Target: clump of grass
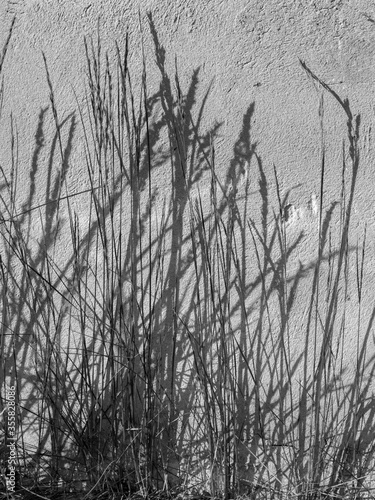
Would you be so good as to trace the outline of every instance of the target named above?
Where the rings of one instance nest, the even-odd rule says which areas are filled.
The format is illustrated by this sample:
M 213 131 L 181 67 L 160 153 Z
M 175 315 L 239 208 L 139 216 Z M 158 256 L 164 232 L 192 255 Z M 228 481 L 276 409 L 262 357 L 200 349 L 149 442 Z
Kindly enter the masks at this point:
M 332 229 L 336 206 L 324 208 L 326 153 L 322 99 L 319 111 L 322 132 L 319 225 L 314 263 L 292 272 L 290 262 L 303 237 L 290 231 L 285 217 L 289 194 L 283 192 L 275 165 L 270 176 L 249 137 L 254 106 L 248 107 L 226 179 L 216 164 L 214 144 L 219 125 L 204 133 L 200 130 L 205 101 L 195 114 L 197 73 L 186 93 L 182 91 L 176 64 L 175 93 L 165 66 L 165 53 L 149 15 L 161 85 L 159 91 L 149 96 L 146 59 L 140 85 L 134 85 L 129 66 L 129 39 L 122 50 L 117 44 L 114 55 L 103 51 L 100 41 L 85 40 L 87 67 L 87 115 L 77 103 L 78 117 L 61 118 L 55 97 L 53 76 L 44 57 L 54 131 L 52 140 L 45 204 L 35 207 L 33 185 L 24 208 L 18 211 L 18 137 L 15 119 L 11 119 L 11 167 L 2 171 L 1 276 L 2 281 L 1 338 L 2 357 L 14 361 L 15 371 L 9 376 L 10 362 L 4 364 L 3 379 L 18 385 L 19 494 L 27 498 L 114 498 L 143 497 L 286 499 L 370 498 L 373 491 L 373 407 L 371 400 L 374 364 L 367 351 L 375 313 L 364 319 L 363 304 L 367 250 L 366 232 L 355 247 L 350 246 L 352 210 L 359 167 L 360 118 L 353 116 L 348 101 L 343 100 L 303 64 L 310 78 L 337 101 L 347 118 L 348 145 L 343 144 L 339 232 Z M 355 377 L 351 386 L 344 385 L 343 350 L 348 332 L 346 307 L 353 259 L 356 271 L 357 314 Z M 82 128 L 88 186 L 76 195 L 69 188 L 70 157 L 78 125 Z M 256 170 L 261 206 L 259 218 L 250 201 L 250 177 L 237 181 L 251 163 Z M 294 323 L 300 305 L 306 306 L 302 349 L 295 348 Z M 37 175 L 40 140 L 36 145 L 32 176 Z M 37 138 L 43 136 L 44 114 L 40 114 Z M 37 243 L 31 239 L 31 227 L 39 229 Z M 2 392 L 1 411 L 7 406 Z

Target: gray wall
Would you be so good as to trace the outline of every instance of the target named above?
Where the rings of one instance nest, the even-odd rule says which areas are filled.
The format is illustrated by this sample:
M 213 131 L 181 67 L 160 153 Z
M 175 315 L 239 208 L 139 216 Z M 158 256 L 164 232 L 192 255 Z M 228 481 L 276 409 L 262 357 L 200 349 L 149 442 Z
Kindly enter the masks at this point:
M 48 210 L 45 205 L 59 195 L 58 174 L 61 165 L 42 51 L 46 56 L 62 132 L 62 141 L 66 157 L 66 177 L 61 196 L 89 189 L 83 128 L 77 108 L 81 106 L 84 121 L 89 119 L 85 106 L 85 78 L 87 68 L 83 37 L 96 36 L 98 21 L 102 45 L 114 59 L 114 40 L 122 47 L 129 29 L 129 62 L 134 82 L 142 81 L 142 38 L 149 96 L 158 94 L 153 132 L 155 136 L 154 152 L 160 164 L 153 174 L 155 220 L 162 217 L 164 200 L 170 196 L 179 231 L 170 226 L 172 250 L 166 261 L 169 271 L 165 284 L 181 279 L 178 313 L 189 321 L 194 321 L 194 271 L 183 243 L 189 236 L 189 199 L 196 199 L 199 186 L 205 212 L 210 210 L 210 175 L 199 147 L 209 156 L 210 133 L 215 149 L 216 172 L 229 201 L 235 196 L 244 217 L 244 226 L 234 226 L 248 288 L 245 294 L 248 325 L 244 328 L 240 304 L 233 312 L 232 328 L 239 335 L 258 332 L 260 315 L 273 332 L 283 330 L 280 308 L 281 292 L 275 275 L 265 273 L 266 280 L 263 284 L 249 224 L 250 217 L 259 233 L 254 232 L 261 258 L 267 259 L 267 245 L 279 239 L 278 225 L 283 228 L 286 246 L 292 247 L 282 279 L 287 279 L 291 301 L 288 322 L 288 334 L 292 374 L 278 373 L 293 378 L 296 399 L 301 382 L 311 382 L 314 369 L 319 370 L 312 339 L 306 339 L 315 278 L 320 274 L 320 314 L 317 343 L 323 346 L 329 329 L 335 329 L 329 349 L 337 363 L 336 381 L 346 404 L 338 403 L 344 416 L 350 411 L 350 399 L 363 341 L 369 342 L 360 361 L 373 360 L 374 348 L 372 328 L 374 270 L 373 97 L 375 26 L 375 7 L 371 1 L 337 0 L 293 1 L 153 1 L 139 2 L 57 0 L 53 1 L 22 0 L 0 6 L 2 42 L 14 15 L 18 16 L 4 66 L 4 98 L 2 111 L 0 163 L 9 176 L 11 168 L 11 114 L 18 137 L 18 183 L 15 213 L 27 212 L 21 225 L 28 243 L 36 250 L 42 240 L 56 263 L 67 271 L 74 264 L 71 258 L 69 216 L 66 205 Z M 202 144 L 195 142 L 191 129 L 187 136 L 188 152 L 196 163 L 187 192 L 179 172 L 171 193 L 168 123 L 159 117 L 168 112 L 168 98 L 176 94 L 175 63 L 191 120 L 198 125 Z M 257 349 L 265 349 L 271 356 L 258 373 L 262 388 L 261 403 L 272 408 L 281 397 L 272 365 L 280 359 L 271 360 L 275 339 L 266 335 L 262 345 L 249 342 L 249 360 Z M 161 364 L 166 371 L 165 385 L 171 384 L 171 334 L 167 326 L 173 324 L 174 306 L 168 298 L 160 302 L 159 328 L 163 329 Z M 176 379 L 192 391 L 197 390 L 189 374 L 194 361 L 183 333 L 179 339 Z M 70 199 L 83 233 L 88 226 L 90 200 L 87 193 Z M 359 304 L 357 289 L 358 266 L 365 227 L 367 240 L 365 259 L 363 293 Z M 370 404 L 362 416 L 366 431 L 362 436 L 364 450 L 374 435 L 369 420 Z M 323 254 L 319 256 L 319 220 L 329 222 Z M 340 239 L 348 206 L 351 217 L 348 248 Z M 32 350 L 21 343 L 19 364 L 24 368 L 33 357 Z M 253 451 L 257 446 L 252 427 L 242 439 Z M 31 335 L 36 323 L 19 324 L 20 334 Z M 184 390 L 176 412 L 195 398 Z M 325 159 L 322 210 L 320 215 L 322 151 Z M 329 87 L 325 89 L 300 65 L 300 60 Z M 328 270 L 342 265 L 336 285 Z M 261 291 L 264 285 L 273 290 L 267 305 Z M 272 257 L 276 263 L 283 252 L 273 243 Z M 26 379 L 21 385 L 28 395 L 34 379 Z M 75 343 L 65 331 L 62 342 L 65 347 Z M 280 213 L 277 188 L 282 202 L 283 221 L 275 222 Z M 372 389 L 367 385 L 363 400 L 371 399 Z M 171 264 L 182 247 L 179 264 Z M 246 400 L 241 419 L 246 427 Z M 50 231 L 48 241 L 42 239 L 47 227 Z M 272 433 L 272 418 L 264 417 Z M 125 218 L 125 226 L 131 231 L 131 220 Z M 359 149 L 359 162 L 353 151 L 354 145 Z M 61 215 L 61 229 L 54 225 Z M 342 184 L 343 174 L 346 182 L 343 198 Z M 333 327 L 326 318 L 334 315 Z M 338 295 L 332 303 L 331 290 Z M 30 210 L 42 204 L 42 211 Z M 348 250 L 348 262 L 342 255 Z M 164 68 L 161 58 L 165 50 Z

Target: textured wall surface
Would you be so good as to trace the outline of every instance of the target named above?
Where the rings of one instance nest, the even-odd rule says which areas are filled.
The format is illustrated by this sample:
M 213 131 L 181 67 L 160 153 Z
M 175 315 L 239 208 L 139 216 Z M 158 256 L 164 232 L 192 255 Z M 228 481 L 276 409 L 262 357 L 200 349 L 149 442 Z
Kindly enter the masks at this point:
M 374 116 L 375 35 L 375 4 L 367 0 L 217 0 L 203 1 L 55 0 L 4 0 L 0 7 L 1 40 L 4 44 L 13 15 L 17 19 L 3 68 L 4 84 L 1 129 L 0 166 L 10 176 L 12 129 L 18 137 L 18 181 L 14 214 L 29 213 L 21 218 L 29 243 L 38 246 L 47 227 L 53 240 L 43 242 L 59 266 L 74 266 L 71 256 L 69 218 L 66 205 L 61 204 L 61 232 L 50 222 L 59 216 L 45 208 L 54 198 L 90 189 L 82 120 L 90 120 L 85 101 L 87 66 L 84 37 L 97 36 L 98 24 L 103 48 L 109 50 L 111 66 L 115 62 L 115 39 L 122 50 L 129 31 L 129 62 L 134 82 L 141 81 L 144 49 L 148 92 L 162 103 L 156 108 L 154 154 L 161 162 L 152 174 L 155 191 L 153 209 L 160 219 L 171 183 L 169 159 L 162 154 L 170 145 L 168 121 L 157 121 L 168 101 L 168 83 L 176 96 L 175 66 L 192 122 L 198 124 L 206 156 L 210 154 L 209 141 L 214 145 L 216 172 L 229 199 L 233 191 L 245 216 L 244 226 L 234 226 L 235 236 L 244 248 L 254 248 L 254 236 L 271 272 L 263 271 L 273 292 L 265 302 L 256 253 L 242 261 L 251 292 L 246 297 L 250 330 L 256 333 L 260 308 L 267 309 L 267 323 L 280 332 L 283 328 L 280 310 L 282 300 L 275 269 L 278 249 L 267 252 L 280 238 L 293 248 L 279 277 L 289 284 L 285 299 L 290 301 L 289 346 L 293 369 L 290 376 L 296 384 L 307 383 L 320 368 L 312 340 L 306 339 L 314 294 L 312 290 L 314 276 L 321 275 L 320 302 L 321 311 L 318 344 L 323 344 L 331 329 L 346 330 L 343 343 L 334 340 L 328 348 L 340 362 L 340 388 L 350 388 L 355 379 L 362 342 L 367 341 L 361 362 L 370 364 L 375 352 L 372 324 L 374 279 L 375 204 L 373 128 Z M 180 278 L 180 316 L 186 314 L 186 323 L 194 319 L 194 269 L 188 266 L 190 256 L 175 257 L 190 233 L 188 198 L 181 175 L 174 188 L 174 221 L 182 233 L 170 226 L 172 250 L 168 257 L 169 273 L 165 286 Z M 62 192 L 56 180 L 59 168 L 57 140 L 42 52 L 46 57 L 59 117 L 64 151 L 70 151 Z M 202 196 L 203 210 L 210 211 L 210 176 L 201 154 L 196 172 L 191 172 L 189 191 Z M 163 330 L 163 369 L 170 370 L 172 338 L 165 323 L 173 323 L 174 303 L 160 301 Z M 88 193 L 70 198 L 83 235 L 90 222 Z M 188 376 L 193 364 L 184 358 L 189 349 L 181 341 L 176 378 L 193 392 L 197 388 Z M 274 400 L 267 387 L 277 391 L 270 360 L 258 374 L 262 379 L 265 406 Z M 369 400 L 362 416 L 367 427 L 362 436 L 365 450 L 375 431 L 366 411 L 373 412 L 373 389 L 368 387 L 363 402 Z M 326 242 L 319 270 L 319 220 L 327 222 Z M 362 296 L 357 295 L 365 229 L 366 235 Z M 340 240 L 349 206 L 351 218 L 348 246 Z M 239 305 L 233 315 L 233 329 L 242 333 L 243 319 Z M 199 145 L 188 132 L 188 155 L 199 157 Z M 343 264 L 336 286 L 328 268 Z M 301 65 L 300 60 L 330 88 L 324 89 Z M 283 235 L 274 229 L 281 210 Z M 252 429 L 243 439 L 254 450 Z M 324 188 L 321 192 L 321 172 L 324 152 Z M 273 338 L 265 336 L 264 343 L 272 350 Z M 329 289 L 339 296 L 331 306 Z M 31 334 L 27 326 L 18 325 L 20 333 Z M 18 364 L 33 357 L 26 350 Z M 30 378 L 22 386 L 26 392 L 33 383 Z M 6 376 L 15 368 L 9 359 Z M 178 404 L 191 400 L 185 393 Z M 250 234 L 250 227 L 258 228 L 259 233 Z M 37 268 L 44 277 L 48 268 Z M 255 344 L 251 344 L 249 357 L 254 354 Z M 165 66 L 160 62 L 165 50 Z M 283 205 L 280 210 L 277 189 Z M 147 204 L 148 193 L 142 193 Z
M 318 195 L 320 150 L 318 107 L 319 95 L 298 62 L 301 58 L 314 72 L 342 97 L 348 97 L 354 114 L 361 113 L 361 135 L 363 171 L 359 181 L 356 212 L 371 225 L 372 203 L 364 194 L 371 176 L 373 49 L 375 34 L 371 1 L 303 2 L 267 2 L 208 2 L 205 6 L 192 2 L 171 5 L 148 2 L 140 7 L 136 2 L 43 2 L 22 0 L 2 5 L 2 31 L 4 40 L 13 14 L 17 14 L 17 23 L 6 63 L 4 117 L 13 111 L 22 141 L 22 168 L 28 173 L 29 164 L 27 157 L 32 149 L 38 114 L 49 104 L 47 84 L 41 51 L 45 53 L 55 89 L 59 111 L 63 117 L 76 108 L 74 93 L 82 100 L 85 66 L 83 36 L 95 35 L 99 17 L 104 47 L 111 48 L 115 39 L 121 43 L 128 27 L 131 35 L 130 53 L 132 68 L 141 68 L 138 7 L 143 20 L 150 89 L 159 83 L 153 48 L 153 42 L 145 20 L 145 12 L 150 8 L 160 40 L 167 53 L 167 69 L 173 71 L 176 55 L 183 88 L 187 88 L 194 70 L 198 69 L 197 102 L 201 102 L 204 94 L 210 88 L 203 120 L 207 127 L 218 121 L 221 125 L 216 143 L 218 161 L 223 172 L 228 167 L 236 140 L 241 130 L 243 116 L 249 106 L 255 104 L 251 119 L 251 141 L 267 166 L 276 163 L 284 192 L 291 189 L 290 200 L 297 208 L 306 207 L 312 194 Z M 345 117 L 333 99 L 326 95 L 325 130 L 327 146 L 327 203 L 336 197 L 337 175 L 340 170 L 341 134 L 345 132 Z M 82 168 L 77 160 L 76 169 Z

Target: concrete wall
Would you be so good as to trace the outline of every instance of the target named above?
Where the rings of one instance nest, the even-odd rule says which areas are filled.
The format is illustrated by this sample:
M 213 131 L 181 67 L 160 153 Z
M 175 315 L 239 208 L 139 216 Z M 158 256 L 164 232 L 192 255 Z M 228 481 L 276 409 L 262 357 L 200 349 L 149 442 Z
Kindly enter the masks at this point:
M 293 376 L 297 388 L 301 380 L 309 380 L 316 353 L 306 336 L 312 286 L 318 255 L 319 220 L 331 220 L 320 271 L 322 282 L 329 280 L 329 268 L 340 261 L 340 237 L 345 209 L 351 208 L 351 228 L 348 234 L 350 261 L 334 289 L 340 297 L 333 307 L 339 310 L 339 326 L 345 316 L 345 340 L 334 356 L 342 359 L 339 388 L 352 386 L 357 367 L 358 310 L 361 310 L 360 343 L 367 341 L 365 362 L 373 360 L 374 346 L 372 327 L 374 272 L 373 124 L 375 19 L 375 7 L 372 2 L 363 0 L 269 1 L 209 1 L 205 2 L 129 1 L 22 0 L 3 4 L 0 8 L 2 42 L 14 15 L 17 19 L 4 66 L 4 98 L 2 112 L 0 163 L 9 176 L 11 161 L 11 115 L 18 138 L 18 180 L 16 213 L 29 212 L 21 220 L 31 246 L 40 242 L 48 224 L 48 213 L 30 209 L 51 201 L 58 193 L 58 148 L 42 51 L 46 58 L 54 91 L 64 147 L 70 150 L 63 193 L 73 194 L 90 188 L 86 167 L 84 134 L 77 108 L 81 105 L 84 120 L 88 119 L 85 103 L 85 76 L 87 69 L 83 37 L 96 36 L 98 23 L 103 47 L 114 58 L 114 40 L 122 45 L 129 30 L 129 60 L 134 82 L 141 81 L 143 38 L 149 96 L 160 91 L 155 115 L 163 114 L 163 104 L 168 102 L 167 82 L 176 95 L 174 76 L 176 59 L 180 84 L 194 123 L 198 123 L 205 153 L 210 154 L 208 130 L 215 146 L 216 171 L 226 193 L 235 192 L 246 219 L 250 218 L 268 243 L 258 239 L 259 252 L 266 254 L 266 245 L 281 235 L 275 229 L 280 209 L 277 194 L 276 168 L 281 200 L 286 244 L 295 248 L 287 258 L 286 278 L 296 298 L 292 302 L 289 331 Z M 201 153 L 196 173 L 192 172 L 189 196 L 177 182 L 172 201 L 179 203 L 177 224 L 181 224 L 180 240 L 171 240 L 175 246 L 189 236 L 189 197 L 200 190 L 206 212 L 210 209 L 210 176 Z M 244 258 L 245 276 L 251 290 L 247 296 L 249 329 L 256 333 L 260 307 L 265 308 L 259 269 L 247 221 L 243 228 L 247 238 L 242 238 L 240 225 L 236 226 L 236 240 L 253 252 Z M 154 146 L 161 163 L 153 175 L 153 184 L 158 188 L 153 208 L 160 218 L 170 186 L 170 165 L 162 153 L 168 150 L 168 127 L 163 123 Z M 55 221 L 61 216 L 61 234 L 51 221 L 49 249 L 58 265 L 71 264 L 71 247 L 66 244 L 70 230 L 67 209 L 63 206 L 58 214 L 55 207 L 49 215 Z M 193 321 L 194 271 L 187 266 L 185 276 L 177 276 L 181 269 L 176 267 L 166 282 L 181 278 L 180 313 Z M 280 331 L 280 290 L 272 275 L 267 282 L 275 292 L 267 304 L 268 322 Z M 70 199 L 83 233 L 89 221 L 89 199 L 86 194 Z M 359 305 L 356 287 L 362 240 L 365 229 L 367 238 L 363 296 Z M 181 340 L 178 379 L 194 390 L 185 356 L 189 350 Z M 277 390 L 270 365 L 262 374 L 266 400 L 273 407 L 271 392 Z M 174 308 L 167 301 L 159 320 L 166 332 Z M 368 426 L 363 440 L 366 451 L 374 434 L 365 411 L 363 421 Z M 349 130 L 360 154 L 359 169 L 351 156 Z M 324 193 L 320 215 L 322 150 L 325 155 Z M 300 59 L 330 88 L 325 90 L 300 64 Z M 329 307 L 331 297 L 322 283 L 319 299 Z M 373 411 L 373 389 L 366 388 L 367 412 Z M 241 332 L 240 306 L 233 318 L 233 330 Z M 322 318 L 318 343 L 324 343 L 324 332 L 331 326 Z M 251 429 L 244 441 L 255 446 Z M 346 179 L 345 202 L 342 193 L 342 173 Z M 263 340 L 272 353 L 272 336 Z M 328 258 L 329 234 L 332 238 L 332 256 Z M 171 337 L 166 333 L 163 342 L 170 347 Z M 28 391 L 32 382 L 26 380 L 22 386 Z M 167 367 L 171 355 L 167 353 L 163 361 Z M 342 104 L 345 97 L 349 99 L 350 109 Z M 180 262 L 189 262 L 188 250 Z M 282 255 L 275 245 L 275 260 Z M 165 66 L 160 62 L 165 48 Z M 7 370 L 12 371 L 12 362 L 8 361 Z
M 302 59 L 316 74 L 341 96 L 349 98 L 353 114 L 360 113 L 363 174 L 359 180 L 356 213 L 371 223 L 371 201 L 362 195 L 371 173 L 371 140 L 373 56 L 372 46 L 374 34 L 371 2 L 321 2 L 268 2 L 265 7 L 262 2 L 209 2 L 204 6 L 194 3 L 167 5 L 158 2 L 141 5 L 150 92 L 159 85 L 159 77 L 155 62 L 153 41 L 145 20 L 145 12 L 150 8 L 160 41 L 167 53 L 166 68 L 172 71 L 177 56 L 182 88 L 187 88 L 194 70 L 199 68 L 196 102 L 200 102 L 210 86 L 202 124 L 208 128 L 217 122 L 221 123 L 216 142 L 217 158 L 223 172 L 228 168 L 233 154 L 233 146 L 241 130 L 243 114 L 253 102 L 255 108 L 251 118 L 251 141 L 267 167 L 276 163 L 283 191 L 291 190 L 289 202 L 298 208 L 306 206 L 312 194 L 319 195 L 320 148 L 318 108 L 319 95 L 297 60 Z M 133 71 L 141 68 L 138 3 L 53 2 L 19 1 L 2 7 L 2 31 L 4 40 L 13 13 L 18 16 L 6 64 L 4 119 L 13 111 L 22 142 L 20 150 L 22 166 L 28 176 L 30 150 L 34 145 L 35 128 L 40 110 L 49 105 L 48 90 L 41 51 L 45 52 L 55 90 L 58 110 L 62 117 L 76 109 L 74 91 L 82 103 L 85 65 L 83 37 L 96 33 L 98 17 L 104 47 L 112 47 L 115 39 L 121 42 L 128 26 L 131 35 L 130 56 Z M 328 203 L 337 197 L 337 173 L 340 169 L 341 142 L 346 118 L 335 100 L 326 95 L 325 126 L 327 157 L 326 199 Z M 45 117 L 52 126 L 51 115 Z M 76 169 L 82 168 L 77 158 Z M 77 181 L 71 179 L 73 190 Z M 78 139 L 75 149 L 79 149 Z

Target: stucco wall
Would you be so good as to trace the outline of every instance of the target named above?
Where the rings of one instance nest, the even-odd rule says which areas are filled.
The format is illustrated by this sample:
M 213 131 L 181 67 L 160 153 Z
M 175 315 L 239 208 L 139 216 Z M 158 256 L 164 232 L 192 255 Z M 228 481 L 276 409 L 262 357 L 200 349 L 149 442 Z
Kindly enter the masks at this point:
M 83 37 L 97 36 L 98 22 L 102 47 L 109 50 L 111 66 L 115 60 L 114 40 L 122 47 L 129 30 L 129 64 L 134 82 L 142 81 L 142 39 L 149 97 L 158 91 L 155 124 L 169 98 L 167 82 L 176 96 L 175 72 L 177 67 L 182 93 L 190 92 L 185 102 L 205 144 L 194 143 L 191 132 L 188 155 L 194 146 L 210 155 L 210 139 L 215 148 L 216 173 L 229 199 L 234 191 L 245 222 L 234 226 L 248 288 L 248 324 L 244 331 L 241 305 L 236 310 L 230 323 L 240 345 L 243 332 L 256 332 L 260 314 L 265 314 L 271 331 L 283 330 L 280 308 L 283 293 L 272 273 L 263 284 L 252 237 L 258 242 L 258 252 L 267 256 L 267 244 L 285 236 L 285 245 L 294 246 L 280 280 L 285 278 L 293 292 L 288 323 L 288 347 L 293 374 L 278 373 L 294 379 L 296 398 L 301 381 L 308 382 L 319 367 L 312 339 L 306 339 L 314 278 L 320 274 L 322 284 L 316 294 L 329 311 L 331 298 L 328 289 L 341 295 L 333 307 L 339 334 L 345 326 L 344 341 L 333 355 L 338 367 L 340 389 L 352 386 L 363 340 L 367 340 L 363 363 L 372 361 L 375 349 L 372 330 L 374 270 L 373 124 L 375 17 L 374 3 L 364 0 L 268 1 L 160 1 L 21 1 L 4 3 L 0 7 L 2 42 L 14 14 L 17 18 L 4 66 L 4 98 L 2 111 L 0 163 L 9 176 L 11 161 L 11 117 L 18 137 L 18 179 L 16 213 L 27 212 L 24 229 L 31 245 L 38 245 L 49 223 L 45 206 L 59 191 L 55 181 L 59 169 L 58 148 L 42 51 L 46 57 L 62 131 L 62 142 L 70 150 L 63 195 L 90 189 L 87 171 L 84 132 L 77 108 L 81 107 L 83 120 L 90 120 L 85 101 L 87 66 Z M 182 244 L 190 234 L 190 200 L 201 194 L 205 213 L 210 212 L 210 171 L 204 165 L 204 154 L 195 152 L 198 165 L 187 194 L 180 173 L 171 195 L 168 125 L 160 119 L 160 137 L 155 141 L 154 152 L 161 162 L 151 175 L 155 190 L 153 238 L 162 216 L 165 200 L 172 195 L 177 223 L 181 225 L 178 239 L 170 227 L 172 245 L 181 244 L 184 268 L 175 267 L 164 284 L 181 279 L 178 315 L 190 325 L 194 322 L 195 297 L 194 268 L 187 265 L 191 256 Z M 63 268 L 71 257 L 69 217 L 66 206 L 61 204 L 61 233 L 51 227 L 49 250 L 56 263 Z M 261 402 L 275 408 L 282 381 L 273 378 L 272 363 L 281 361 L 274 354 L 257 373 L 262 380 Z M 160 303 L 159 327 L 164 329 L 160 347 L 166 371 L 171 360 L 171 336 L 167 326 L 174 321 L 175 305 L 166 299 Z M 340 238 L 348 205 L 352 209 L 348 249 L 349 260 L 335 287 L 329 269 L 340 261 Z M 175 378 L 200 395 L 189 374 L 194 364 L 182 336 Z M 84 234 L 89 220 L 90 197 L 87 193 L 71 198 L 71 205 Z M 315 270 L 319 257 L 319 221 L 326 221 L 332 213 L 321 268 Z M 365 227 L 366 243 L 363 292 L 359 306 L 357 287 Z M 272 353 L 274 339 L 266 335 L 260 344 L 248 343 L 250 360 L 256 348 Z M 363 440 L 366 451 L 374 433 L 365 410 L 363 420 L 368 425 Z M 323 345 L 330 325 L 323 317 L 317 323 Z M 325 90 L 300 64 L 300 59 L 330 88 Z M 366 385 L 367 411 L 372 411 L 373 388 Z M 241 444 L 245 447 L 255 446 L 251 428 Z M 262 289 L 269 285 L 275 292 L 265 303 Z M 359 148 L 359 168 L 351 153 L 354 142 Z M 321 202 L 321 170 L 324 150 L 324 190 Z M 179 249 L 173 248 L 165 263 L 170 266 Z M 349 413 L 349 401 L 337 403 L 345 415 Z M 271 253 L 275 263 L 283 252 L 275 246 Z M 276 185 L 283 203 L 282 220 L 277 221 L 280 210 Z M 29 353 L 20 350 L 25 359 L 16 361 L 26 367 Z M 183 393 L 180 408 L 194 396 Z M 338 98 L 349 100 L 350 110 L 341 105 Z M 21 384 L 25 392 L 32 386 L 30 379 Z M 50 216 L 57 221 L 59 214 L 51 208 Z M 164 75 L 160 62 L 165 48 Z M 125 219 L 125 227 L 131 231 L 131 220 Z M 7 369 L 11 373 L 13 361 L 7 360 Z M 344 198 L 342 186 L 343 173 L 346 182 Z M 140 199 L 147 204 L 147 190 Z M 32 208 L 43 204 L 42 213 Z M 134 84 L 136 97 L 142 95 Z
M 196 100 L 199 104 L 210 87 L 202 121 L 207 128 L 217 122 L 221 124 L 216 141 L 217 161 L 224 173 L 233 155 L 233 146 L 241 130 L 243 116 L 249 106 L 254 102 L 254 111 L 251 118 L 251 141 L 268 169 L 275 162 L 284 192 L 291 189 L 289 202 L 298 207 L 306 206 L 312 194 L 319 195 L 320 139 L 318 111 L 319 95 L 299 64 L 300 58 L 342 97 L 348 97 L 353 114 L 360 113 L 363 172 L 359 179 L 356 212 L 371 223 L 372 203 L 364 194 L 371 171 L 371 140 L 373 56 L 372 46 L 374 34 L 370 2 L 269 2 L 265 5 L 261 2 L 209 2 L 205 5 L 190 3 L 172 6 L 157 2 L 140 6 L 136 3 L 54 2 L 19 1 L 2 7 L 2 31 L 4 40 L 13 12 L 18 16 L 6 63 L 4 119 L 13 113 L 23 143 L 19 153 L 26 176 L 30 165 L 29 156 L 34 144 L 34 135 L 40 110 L 49 105 L 49 96 L 41 50 L 45 53 L 55 90 L 58 110 L 62 118 L 77 109 L 74 92 L 82 104 L 85 67 L 83 36 L 96 35 L 98 18 L 104 47 L 113 48 L 113 40 L 123 41 L 126 29 L 130 30 L 130 60 L 133 72 L 142 70 L 138 11 L 140 7 L 144 36 L 150 93 L 158 87 L 160 78 L 155 63 L 153 42 L 144 13 L 150 8 L 160 41 L 166 51 L 166 68 L 173 73 L 176 55 L 182 88 L 187 89 L 194 70 L 199 68 Z M 325 130 L 327 150 L 326 186 L 328 203 L 337 197 L 337 173 L 340 169 L 341 142 L 346 133 L 345 126 L 346 117 L 334 99 L 325 95 Z M 82 167 L 77 159 L 74 166 L 79 171 Z M 46 120 L 53 124 L 51 117 L 47 112 Z M 71 187 L 74 191 L 76 181 L 73 177 Z M 79 140 L 74 148 L 79 150 Z

